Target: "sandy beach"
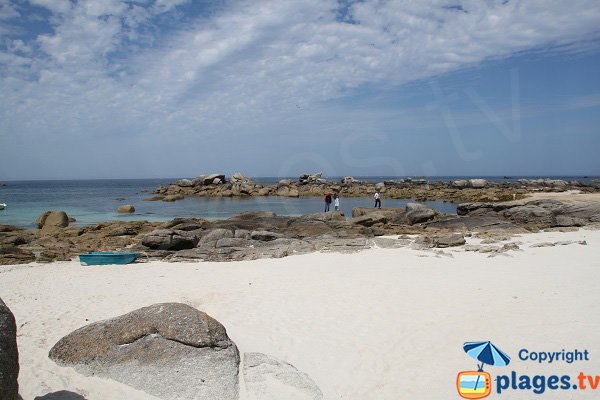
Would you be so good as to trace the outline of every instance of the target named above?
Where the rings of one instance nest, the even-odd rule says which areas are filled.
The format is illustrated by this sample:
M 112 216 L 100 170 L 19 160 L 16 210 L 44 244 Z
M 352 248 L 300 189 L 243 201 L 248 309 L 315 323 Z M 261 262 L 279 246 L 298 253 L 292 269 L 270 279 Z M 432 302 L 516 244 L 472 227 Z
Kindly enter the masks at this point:
M 79 399 L 74 392 L 88 399 L 150 399 L 154 397 L 114 381 L 80 375 L 70 368 L 59 367 L 47 357 L 48 351 L 60 338 L 85 324 L 123 314 L 138 308 L 160 302 L 182 302 L 205 311 L 223 324 L 242 352 L 262 352 L 286 361 L 310 375 L 328 399 L 458 398 L 454 382 L 458 371 L 475 369 L 475 362 L 461 350 L 464 341 L 492 340 L 514 359 L 509 369 L 489 367 L 493 374 L 515 370 L 522 374 L 578 374 L 580 370 L 597 374 L 600 369 L 600 342 L 596 339 L 600 326 L 600 284 L 598 280 L 600 231 L 583 229 L 575 232 L 546 232 L 513 237 L 522 250 L 491 257 L 459 248 L 440 252 L 407 249 L 373 249 L 351 254 L 319 253 L 275 259 L 224 263 L 176 263 L 154 262 L 125 266 L 81 267 L 77 261 L 2 267 L 0 271 L 0 295 L 16 315 L 21 369 L 19 378 L 21 395 L 27 400 L 62 391 L 73 392 L 45 399 Z M 544 364 L 519 360 L 516 354 L 523 348 L 539 351 L 590 350 L 589 362 Z M 534 243 L 568 241 L 575 243 L 550 247 L 530 247 Z M 503 392 L 505 398 L 519 398 L 532 392 Z M 593 392 L 579 392 L 577 398 L 593 398 Z M 545 394 L 545 398 L 561 398 L 561 391 Z M 468 243 L 477 243 L 478 239 L 468 238 Z

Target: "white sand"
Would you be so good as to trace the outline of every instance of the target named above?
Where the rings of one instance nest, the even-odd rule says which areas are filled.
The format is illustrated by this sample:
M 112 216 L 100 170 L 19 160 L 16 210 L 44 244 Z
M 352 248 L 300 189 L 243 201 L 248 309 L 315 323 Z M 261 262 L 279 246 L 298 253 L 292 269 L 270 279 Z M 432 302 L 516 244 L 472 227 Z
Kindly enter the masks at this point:
M 89 400 L 122 399 L 148 399 L 152 397 L 117 382 L 78 375 L 72 369 L 59 367 L 47 358 L 48 349 L 63 336 L 92 321 L 113 317 L 158 302 L 184 302 L 203 310 L 222 322 L 241 351 L 260 351 L 289 362 L 312 377 L 328 399 L 456 399 L 455 379 L 457 371 L 474 369 L 476 363 L 461 350 L 464 341 L 491 340 L 514 358 L 509 367 L 489 367 L 491 374 L 508 372 L 576 375 L 581 371 L 600 376 L 600 231 L 581 230 L 577 232 L 532 234 L 515 238 L 525 250 L 491 258 L 484 254 L 447 251 L 453 258 L 407 249 L 376 249 L 353 254 L 316 254 L 250 262 L 172 264 L 157 262 L 128 266 L 82 267 L 76 262 L 0 268 L 0 295 L 15 314 L 19 328 L 21 394 L 27 400 L 61 390 L 75 391 Z M 569 364 L 563 363 L 540 366 L 516 358 L 520 348 L 542 351 L 589 349 L 591 361 Z M 529 248 L 530 243 L 563 240 L 587 240 L 588 246 L 576 244 L 543 248 Z M 595 398 L 592 392 L 547 392 L 542 398 Z M 533 392 L 506 392 L 504 398 L 539 398 Z

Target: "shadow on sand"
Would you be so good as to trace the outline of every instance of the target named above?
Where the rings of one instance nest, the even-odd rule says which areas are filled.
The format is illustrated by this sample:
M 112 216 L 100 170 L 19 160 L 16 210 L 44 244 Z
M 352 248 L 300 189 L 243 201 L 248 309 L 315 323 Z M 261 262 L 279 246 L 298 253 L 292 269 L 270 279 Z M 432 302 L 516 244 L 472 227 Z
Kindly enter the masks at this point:
M 86 400 L 86 398 L 77 393 L 63 390 L 58 392 L 48 393 L 42 396 L 38 396 L 33 400 Z

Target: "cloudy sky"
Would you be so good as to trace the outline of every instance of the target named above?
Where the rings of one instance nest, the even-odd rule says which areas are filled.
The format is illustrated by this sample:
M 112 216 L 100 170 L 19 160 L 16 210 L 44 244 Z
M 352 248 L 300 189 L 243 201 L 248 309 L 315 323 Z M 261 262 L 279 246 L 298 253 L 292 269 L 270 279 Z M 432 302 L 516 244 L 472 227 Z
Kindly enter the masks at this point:
M 241 171 L 252 176 L 293 176 L 303 171 L 324 171 L 326 175 L 542 175 L 600 174 L 600 3 L 596 0 L 422 0 L 418 1 L 282 0 L 267 1 L 177 0 L 0 0 L 0 180 L 39 179 L 190 177 L 205 173 Z

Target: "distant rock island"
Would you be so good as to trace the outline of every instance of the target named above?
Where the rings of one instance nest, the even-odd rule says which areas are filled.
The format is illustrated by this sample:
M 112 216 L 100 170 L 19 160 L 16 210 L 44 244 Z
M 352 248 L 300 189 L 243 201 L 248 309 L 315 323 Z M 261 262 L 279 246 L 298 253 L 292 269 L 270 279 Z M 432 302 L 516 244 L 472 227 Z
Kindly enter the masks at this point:
M 228 179 L 225 174 L 202 175 L 192 179 L 180 179 L 167 186 L 158 187 L 154 192 L 155 196 L 146 198 L 147 201 L 175 201 L 188 197 L 250 197 L 263 196 L 308 197 L 324 196 L 328 193 L 336 193 L 342 197 L 357 197 L 372 196 L 378 189 L 384 198 L 403 199 L 413 199 L 418 201 L 437 200 L 456 202 L 472 201 L 483 202 L 491 202 L 506 201 L 524 198 L 528 192 L 537 191 L 559 192 L 569 190 L 579 190 L 585 192 L 600 191 L 598 187 L 579 182 L 553 179 L 521 179 L 516 182 L 491 182 L 484 179 L 462 179 L 451 181 L 432 181 L 421 178 L 414 179 L 408 178 L 396 180 L 388 180 L 376 183 L 363 181 L 347 176 L 338 181 L 325 180 L 322 173 L 309 174 L 305 173 L 300 175 L 297 180 L 283 179 L 273 184 L 260 184 L 238 172 L 234 174 Z

